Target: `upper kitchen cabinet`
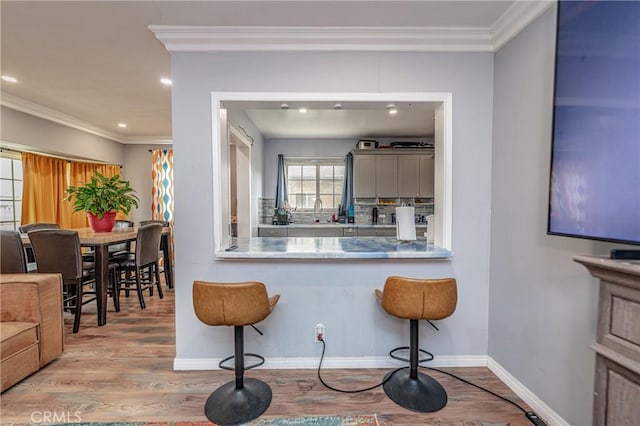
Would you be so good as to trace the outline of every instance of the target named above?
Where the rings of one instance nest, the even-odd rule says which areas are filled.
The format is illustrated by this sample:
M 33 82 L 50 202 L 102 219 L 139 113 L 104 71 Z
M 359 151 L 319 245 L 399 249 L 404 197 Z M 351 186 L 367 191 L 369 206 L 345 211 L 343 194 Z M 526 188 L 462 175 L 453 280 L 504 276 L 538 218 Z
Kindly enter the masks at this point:
M 420 197 L 434 197 L 434 156 L 431 154 L 422 154 L 418 155 L 398 155 L 398 196 L 403 198 Z
M 373 198 L 377 197 L 376 192 L 376 155 L 354 155 L 354 163 L 353 167 L 354 175 L 353 189 L 355 198 Z
M 421 153 L 414 150 L 401 152 L 378 151 L 365 154 L 354 152 L 354 198 L 423 198 L 434 197 L 434 159 L 433 150 L 428 153 Z

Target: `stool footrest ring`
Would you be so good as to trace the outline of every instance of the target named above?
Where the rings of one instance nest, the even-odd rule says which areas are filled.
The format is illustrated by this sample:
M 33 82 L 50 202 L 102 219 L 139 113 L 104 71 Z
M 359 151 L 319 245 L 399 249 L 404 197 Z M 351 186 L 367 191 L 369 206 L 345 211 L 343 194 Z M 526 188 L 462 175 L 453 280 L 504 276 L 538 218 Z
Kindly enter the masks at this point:
M 402 346 L 404 347 L 398 347 L 393 349 L 389 352 L 389 356 L 394 359 L 406 362 L 410 362 L 410 360 L 406 358 L 405 358 L 395 355 L 395 352 L 401 350 L 410 350 L 410 347 L 406 346 Z M 428 358 L 423 358 L 418 360 L 419 365 L 421 363 L 430 361 L 434 359 L 434 355 L 429 352 L 425 350 L 418 348 L 419 352 L 428 356 Z
M 257 363 L 245 366 L 244 371 L 263 365 L 265 361 L 264 357 L 260 355 L 252 353 L 244 353 L 243 355 L 246 357 L 253 357 L 258 359 Z M 219 362 L 219 368 L 232 371 L 235 371 L 235 368 L 228 366 L 222 364 L 225 363 L 235 358 L 235 354 L 224 359 Z

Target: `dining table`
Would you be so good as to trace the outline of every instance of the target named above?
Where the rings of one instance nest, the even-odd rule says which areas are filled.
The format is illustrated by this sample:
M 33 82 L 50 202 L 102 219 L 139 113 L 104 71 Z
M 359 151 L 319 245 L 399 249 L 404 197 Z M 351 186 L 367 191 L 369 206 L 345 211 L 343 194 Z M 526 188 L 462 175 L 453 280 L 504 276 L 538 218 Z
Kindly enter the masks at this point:
M 95 260 L 95 283 L 97 299 L 97 320 L 98 326 L 104 326 L 107 322 L 107 293 L 109 282 L 109 246 L 136 240 L 138 228 L 115 228 L 110 232 L 95 232 L 90 228 L 85 228 L 71 229 L 78 232 L 81 247 L 93 248 Z M 171 227 L 163 227 L 160 248 L 163 253 L 163 258 L 166 280 L 166 284 L 168 288 L 173 288 L 174 277 L 172 245 L 170 240 L 171 232 Z M 31 245 L 27 235 L 23 235 L 22 239 L 25 246 Z

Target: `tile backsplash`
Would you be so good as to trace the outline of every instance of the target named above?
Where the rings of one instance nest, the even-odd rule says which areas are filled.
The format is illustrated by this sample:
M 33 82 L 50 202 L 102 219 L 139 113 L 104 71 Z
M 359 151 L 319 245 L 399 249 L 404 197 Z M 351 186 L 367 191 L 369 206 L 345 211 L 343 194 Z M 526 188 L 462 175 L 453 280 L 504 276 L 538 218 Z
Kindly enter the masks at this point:
M 378 225 L 387 225 L 392 224 L 392 214 L 394 214 L 396 206 L 364 205 L 354 204 L 355 224 L 372 224 L 372 211 L 375 206 L 378 210 Z M 269 198 L 259 198 L 259 212 L 261 224 L 271 224 L 275 208 L 275 199 Z M 297 211 L 292 212 L 293 223 L 300 224 L 310 224 L 315 222 L 315 216 L 313 211 L 297 212 Z M 416 221 L 421 221 L 423 217 L 433 214 L 434 206 L 415 206 L 415 214 L 420 219 Z M 326 222 L 331 221 L 332 215 L 337 215 L 337 209 L 324 209 L 321 215 L 321 221 Z

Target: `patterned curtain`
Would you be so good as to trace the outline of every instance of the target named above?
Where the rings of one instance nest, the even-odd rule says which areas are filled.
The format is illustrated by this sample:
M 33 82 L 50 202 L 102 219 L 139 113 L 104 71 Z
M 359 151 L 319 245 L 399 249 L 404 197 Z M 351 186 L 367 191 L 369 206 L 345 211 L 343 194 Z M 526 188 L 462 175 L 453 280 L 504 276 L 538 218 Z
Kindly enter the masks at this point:
M 173 224 L 174 219 L 173 172 L 173 150 L 152 150 L 152 203 L 151 207 L 153 220 L 162 220 Z

